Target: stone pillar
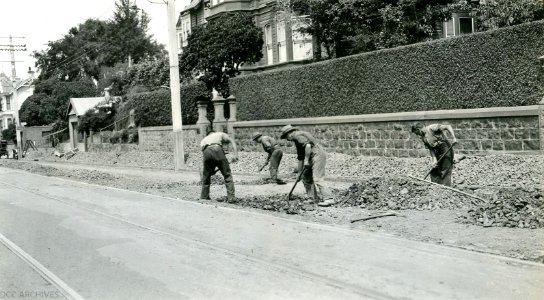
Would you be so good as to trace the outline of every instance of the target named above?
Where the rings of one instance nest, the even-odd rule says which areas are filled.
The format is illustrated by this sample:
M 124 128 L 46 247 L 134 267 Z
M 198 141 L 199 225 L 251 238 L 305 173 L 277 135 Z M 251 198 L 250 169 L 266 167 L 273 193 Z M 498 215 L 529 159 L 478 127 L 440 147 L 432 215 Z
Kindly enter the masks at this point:
M 91 129 L 90 131 L 89 138 L 91 144 L 95 143 L 94 142 L 94 133 Z
M 539 103 L 539 133 L 540 151 L 543 152 L 544 152 L 544 96 L 541 101 Z
M 136 127 L 135 122 L 135 110 L 133 109 L 132 108 L 129 112 L 129 123 L 128 128 L 131 128 Z
M 236 98 L 234 95 L 230 95 L 227 99 L 228 105 L 229 105 L 230 115 L 227 125 L 227 131 L 229 135 L 233 138 L 235 138 L 234 123 L 235 125 L 236 119 Z
M 207 118 L 207 111 L 208 101 L 206 100 L 200 100 L 197 102 L 198 112 L 198 119 L 196 123 L 199 129 L 200 137 L 200 138 L 204 138 L 206 135 L 208 127 L 210 126 L 210 122 Z
M 286 40 L 285 38 L 287 57 L 287 61 L 293 61 L 294 55 L 293 50 L 293 46 L 292 27 L 292 20 L 285 22 L 285 34 Z
M 218 132 L 222 132 L 225 131 L 225 128 L 227 124 L 227 121 L 224 116 L 224 106 L 226 101 L 214 88 L 212 92 L 213 96 L 212 100 L 214 107 L 214 114 L 213 127 L 214 131 Z

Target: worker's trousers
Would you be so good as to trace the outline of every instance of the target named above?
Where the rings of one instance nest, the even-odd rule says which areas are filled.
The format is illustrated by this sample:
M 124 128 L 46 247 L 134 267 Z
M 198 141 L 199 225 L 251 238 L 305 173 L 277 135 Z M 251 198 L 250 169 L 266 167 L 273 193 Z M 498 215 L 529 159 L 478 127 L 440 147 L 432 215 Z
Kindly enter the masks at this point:
M 217 145 L 212 145 L 207 147 L 203 151 L 203 169 L 202 180 L 201 199 L 210 199 L 209 193 L 210 193 L 211 176 L 215 173 L 216 166 L 223 175 L 227 192 L 227 201 L 231 202 L 235 200 L 235 189 L 232 174 L 229 163 L 221 146 Z
M 326 153 L 323 148 L 319 145 L 315 145 L 312 150 L 310 161 L 310 167 L 306 166 L 302 175 L 302 180 L 306 190 L 307 196 L 317 201 L 323 201 L 321 200 L 331 199 L 332 195 L 329 189 L 325 184 L 324 179 L 325 179 L 326 157 Z
M 273 180 L 278 180 L 277 176 L 279 167 L 283 154 L 282 150 L 278 147 L 273 150 L 273 151 L 270 157 L 270 165 L 269 169 L 271 178 Z
M 442 159 L 438 164 L 437 168 L 433 169 L 430 174 L 431 180 L 432 182 L 448 186 L 452 186 L 452 175 L 454 164 L 454 149 L 449 147 L 452 145 L 448 142 L 443 142 L 438 145 L 431 150 L 435 152 L 437 159 L 444 155 Z M 451 150 L 446 153 L 449 149 Z

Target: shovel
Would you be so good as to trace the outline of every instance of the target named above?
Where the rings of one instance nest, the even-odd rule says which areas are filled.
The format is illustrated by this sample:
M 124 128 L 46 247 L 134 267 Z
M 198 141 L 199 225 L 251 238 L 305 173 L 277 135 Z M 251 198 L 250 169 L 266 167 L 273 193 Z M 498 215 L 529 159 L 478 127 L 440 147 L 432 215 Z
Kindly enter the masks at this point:
M 304 172 L 305 168 L 305 166 L 303 166 L 299 174 L 298 175 L 296 180 L 288 195 L 288 200 L 291 200 L 291 197 L 294 190 L 299 181 L 301 180 L 303 172 Z

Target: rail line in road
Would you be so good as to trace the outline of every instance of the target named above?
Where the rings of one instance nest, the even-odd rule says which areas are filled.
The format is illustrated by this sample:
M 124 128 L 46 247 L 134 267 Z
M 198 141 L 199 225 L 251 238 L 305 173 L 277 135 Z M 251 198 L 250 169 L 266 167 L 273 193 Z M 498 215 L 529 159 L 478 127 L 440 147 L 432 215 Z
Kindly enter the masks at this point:
M 0 243 L 4 245 L 8 249 L 16 255 L 23 261 L 33 269 L 42 277 L 57 288 L 67 299 L 74 300 L 81 300 L 85 299 L 63 281 L 39 262 L 10 240 L 0 233 Z
M 155 233 L 159 235 L 166 236 L 176 241 L 182 241 L 191 243 L 230 255 L 277 270 L 287 272 L 302 277 L 317 281 L 341 290 L 349 291 L 362 297 L 374 299 L 396 299 L 396 298 L 380 292 L 355 285 L 346 283 L 336 279 L 311 272 L 285 264 L 270 261 L 254 256 L 238 252 L 203 241 L 191 238 L 136 222 L 117 216 L 101 211 L 74 204 L 68 201 L 33 190 L 4 182 L 0 182 L 0 184 L 14 188 L 35 195 L 51 200 L 56 201 L 70 207 L 77 209 L 82 210 L 126 224 Z M 82 298 L 71 298 L 74 299 L 84 299 Z

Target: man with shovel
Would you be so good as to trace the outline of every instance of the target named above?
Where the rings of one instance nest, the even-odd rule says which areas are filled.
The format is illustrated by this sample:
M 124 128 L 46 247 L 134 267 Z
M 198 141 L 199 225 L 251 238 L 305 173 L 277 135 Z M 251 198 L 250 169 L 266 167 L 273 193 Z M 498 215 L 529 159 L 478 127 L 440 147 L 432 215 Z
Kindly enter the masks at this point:
M 228 144 L 232 145 L 234 153 L 232 160 L 232 162 L 236 162 L 238 159 L 238 154 L 235 141 L 229 137 L 226 133 L 220 132 L 215 132 L 211 131 L 201 142 L 200 144 L 203 154 L 202 186 L 200 199 L 205 200 L 210 200 L 209 192 L 210 193 L 211 176 L 216 173 L 216 166 L 223 175 L 227 192 L 227 202 L 232 203 L 236 202 L 235 191 L 232 174 L 229 163 L 226 157 L 223 149 L 223 145 Z
M 269 136 L 266 136 L 259 132 L 255 132 L 252 137 L 252 140 L 258 143 L 262 144 L 264 151 L 268 153 L 267 159 L 264 165 L 258 169 L 259 173 L 264 167 L 270 163 L 269 172 L 270 172 L 271 180 L 280 185 L 286 184 L 286 182 L 278 178 L 278 173 L 279 165 L 281 161 L 283 155 L 282 151 L 276 142 L 275 139 Z
M 318 206 L 328 206 L 336 204 L 328 188 L 324 182 L 325 176 L 326 156 L 326 152 L 314 137 L 308 132 L 299 130 L 291 125 L 286 125 L 281 130 L 281 137 L 279 138 L 294 142 L 297 151 L 298 169 L 302 176 L 302 180 L 306 190 L 307 196 L 317 202 Z
M 451 125 L 432 124 L 425 127 L 422 123 L 417 123 L 412 126 L 411 132 L 420 137 L 426 148 L 430 149 L 431 156 L 433 160 L 430 174 L 432 182 L 448 186 L 452 186 L 452 174 L 454 162 L 454 153 L 453 146 L 458 143 Z M 443 132 L 448 131 L 454 140 L 451 143 Z

